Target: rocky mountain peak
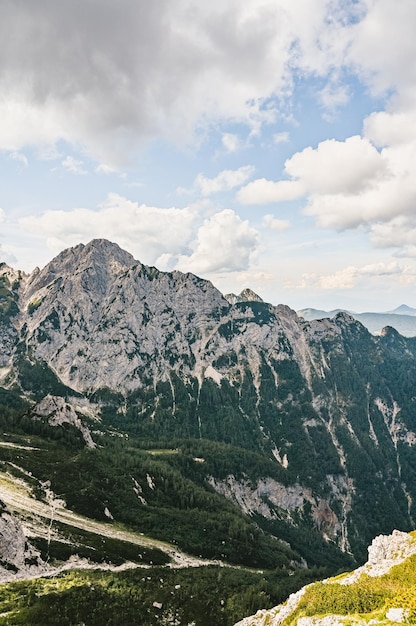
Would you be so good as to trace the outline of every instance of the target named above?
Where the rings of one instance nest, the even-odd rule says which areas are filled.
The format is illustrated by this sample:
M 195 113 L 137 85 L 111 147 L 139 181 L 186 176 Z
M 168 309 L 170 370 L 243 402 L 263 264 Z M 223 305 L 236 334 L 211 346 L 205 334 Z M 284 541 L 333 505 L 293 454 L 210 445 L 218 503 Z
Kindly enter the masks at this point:
M 246 302 L 263 302 L 263 299 L 259 296 L 252 290 L 250 288 L 246 288 L 241 291 L 239 295 L 232 293 L 227 294 L 223 297 L 231 304 Z
M 6 280 L 11 284 L 19 282 L 25 277 L 28 277 L 25 273 L 19 270 L 14 269 L 5 263 L 3 261 L 0 265 L 0 279 Z
M 58 280 L 62 281 L 65 277 L 75 277 L 83 274 L 83 280 L 92 285 L 95 290 L 99 289 L 103 293 L 106 289 L 106 285 L 110 277 L 127 269 L 137 263 L 131 254 L 123 250 L 116 244 L 103 239 L 95 239 L 85 245 L 81 244 L 63 251 L 41 270 L 37 268 L 30 276 L 25 291 L 27 301 L 36 292 L 52 284 Z M 90 278 L 85 278 L 88 273 Z

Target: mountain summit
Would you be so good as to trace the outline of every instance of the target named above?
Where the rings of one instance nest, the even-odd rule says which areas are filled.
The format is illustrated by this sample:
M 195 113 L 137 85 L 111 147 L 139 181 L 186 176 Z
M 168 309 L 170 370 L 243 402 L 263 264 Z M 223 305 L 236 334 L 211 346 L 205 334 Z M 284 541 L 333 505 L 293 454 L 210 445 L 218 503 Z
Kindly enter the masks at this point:
M 416 377 L 416 344 L 392 331 L 376 338 L 353 316 L 340 311 L 331 319 L 306 321 L 285 305 L 272 306 L 246 290 L 232 304 L 208 281 L 183 272 L 164 272 L 142 264 L 116 245 L 101 239 L 63 251 L 44 268 L 28 276 L 0 265 L 0 404 L 9 408 L 24 403 L 26 415 L 58 428 L 79 429 L 91 455 L 99 454 L 93 431 L 87 432 L 87 419 L 100 420 L 102 433 L 112 431 L 164 446 L 191 446 L 194 452 L 183 464 L 200 487 L 218 495 L 269 534 L 284 540 L 308 563 L 319 563 L 328 558 L 339 564 L 351 556 L 360 559 L 376 533 L 410 529 L 416 516 L 414 385 Z M 109 507 L 104 483 L 92 500 L 97 515 Z M 139 491 L 134 506 L 141 508 L 147 500 Z M 121 509 L 117 518 L 124 523 L 131 514 Z M 82 506 L 86 496 L 80 496 L 72 506 Z M 149 486 L 148 499 L 156 497 Z M 202 459 L 196 467 L 193 458 Z

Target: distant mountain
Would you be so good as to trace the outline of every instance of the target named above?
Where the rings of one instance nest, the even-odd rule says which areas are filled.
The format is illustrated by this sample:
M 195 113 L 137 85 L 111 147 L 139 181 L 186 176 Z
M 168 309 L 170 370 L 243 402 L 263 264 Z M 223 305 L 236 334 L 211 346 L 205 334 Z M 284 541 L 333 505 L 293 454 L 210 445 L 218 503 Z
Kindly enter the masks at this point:
M 416 421 L 415 416 L 416 342 L 388 327 L 376 337 L 349 313 L 337 312 L 333 318 L 307 321 L 285 305 L 268 305 L 250 291 L 243 291 L 232 304 L 209 282 L 189 273 L 165 272 L 142 264 L 117 246 L 103 239 L 66 250 L 30 276 L 0 265 L 0 427 L 5 446 L 0 446 L 0 471 L 12 473 L 44 501 L 52 491 L 73 513 L 142 532 L 171 543 L 192 555 L 292 574 L 307 565 L 334 571 L 364 559 L 367 546 L 378 533 L 412 529 L 416 516 Z M 411 316 L 396 315 L 397 319 L 415 319 Z
M 416 309 L 408 306 L 404 304 L 403 304 L 398 307 L 392 311 L 386 312 L 392 314 L 405 315 L 416 316 Z
M 375 313 L 371 312 L 357 313 L 350 311 L 346 311 L 355 319 L 359 321 L 373 334 L 380 334 L 383 328 L 387 326 L 393 327 L 402 335 L 408 337 L 412 337 L 416 336 L 416 310 L 406 305 L 402 305 L 392 311 L 383 313 Z M 342 309 L 336 309 L 331 311 L 327 311 L 311 308 L 308 308 L 297 311 L 298 315 L 309 321 L 326 318 L 332 318 Z
M 231 304 L 246 302 L 263 302 L 262 298 L 255 293 L 255 292 L 248 288 L 242 290 L 240 294 L 238 295 L 231 293 L 224 295 L 225 299 Z

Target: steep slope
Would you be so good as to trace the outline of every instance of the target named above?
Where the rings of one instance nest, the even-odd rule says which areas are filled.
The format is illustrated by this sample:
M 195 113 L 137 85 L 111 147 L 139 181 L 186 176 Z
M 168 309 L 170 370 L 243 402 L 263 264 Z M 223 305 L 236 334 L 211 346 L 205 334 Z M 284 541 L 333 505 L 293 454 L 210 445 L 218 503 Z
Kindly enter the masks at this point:
M 171 369 L 188 373 L 195 367 L 196 356 L 222 311 L 228 304 L 211 284 L 190 274 L 164 273 L 136 262 L 130 255 L 109 242 L 98 240 L 62 253 L 41 271 L 31 275 L 22 292 L 20 326 L 26 352 L 48 364 L 65 384 L 78 391 L 95 391 L 102 387 L 123 392 L 142 386 L 145 371 L 147 381 L 153 384 L 168 378 Z M 198 344 L 191 350 L 191 343 Z
M 36 417 L 33 405 L 62 407 L 87 406 L 91 416 L 101 421 L 100 430 L 114 429 L 167 448 L 177 447 L 187 459 L 180 471 L 231 501 L 270 535 L 284 539 L 312 564 L 324 561 L 341 564 L 344 552 L 363 560 L 366 547 L 376 534 L 398 528 L 409 531 L 416 516 L 415 410 L 416 342 L 388 329 L 376 338 L 351 316 L 340 311 L 332 320 L 305 321 L 289 308 L 250 300 L 230 304 L 212 284 L 191 274 L 167 273 L 142 265 L 117 246 L 101 239 L 62 252 L 44 268 L 26 277 L 3 266 L 2 316 L 2 360 L 0 402 L 5 408 L 20 404 L 22 395 Z M 81 410 L 72 415 L 72 426 L 84 423 Z M 96 514 L 107 506 L 102 496 Z M 47 417 L 50 424 L 68 421 Z
M 286 602 L 270 610 L 263 610 L 238 622 L 235 626 L 272 626 L 289 625 L 309 626 L 354 624 L 383 623 L 414 623 L 416 618 L 416 579 L 414 566 L 416 562 L 416 540 L 414 536 L 394 530 L 391 536 L 379 536 L 375 538 L 368 550 L 368 560 L 366 564 L 351 573 L 306 586 L 290 596 Z

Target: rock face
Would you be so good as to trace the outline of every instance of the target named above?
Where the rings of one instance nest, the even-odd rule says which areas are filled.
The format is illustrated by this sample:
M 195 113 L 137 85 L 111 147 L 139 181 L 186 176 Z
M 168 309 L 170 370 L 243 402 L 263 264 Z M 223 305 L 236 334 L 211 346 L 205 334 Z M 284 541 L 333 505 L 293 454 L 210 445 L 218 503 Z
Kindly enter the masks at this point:
M 416 539 L 408 534 L 395 530 L 390 536 L 384 535 L 376 536 L 368 550 L 368 559 L 367 563 L 350 574 L 341 578 L 329 579 L 323 582 L 329 585 L 335 582 L 342 585 L 351 585 L 359 582 L 362 576 L 378 577 L 387 574 L 393 567 L 402 563 L 416 553 Z M 250 617 L 245 618 L 234 626 L 280 626 L 286 618 L 293 616 L 308 588 L 314 585 L 308 585 L 289 597 L 285 603 L 269 610 L 262 610 Z M 299 626 L 336 626 L 351 623 L 351 618 L 338 615 L 328 615 L 320 617 L 300 617 L 295 623 Z M 386 618 L 394 623 L 406 622 L 406 610 L 400 607 L 386 609 Z M 368 618 L 361 621 L 354 615 L 354 624 L 368 624 Z
M 44 564 L 40 557 L 40 553 L 32 547 L 27 540 L 20 522 L 8 509 L 4 503 L 0 500 L 0 581 L 9 580 L 11 577 L 16 578 L 23 578 L 44 571 Z
M 339 581 L 342 584 L 348 585 L 357 581 L 363 573 L 373 577 L 385 575 L 392 567 L 401 563 L 406 559 L 416 553 L 416 539 L 409 534 L 396 530 L 390 536 L 382 535 L 376 537 L 368 549 L 368 559 L 367 563 Z
M 61 426 L 64 424 L 70 424 L 80 431 L 88 449 L 97 447 L 92 438 L 90 430 L 84 421 L 80 418 L 73 405 L 65 401 L 63 397 L 47 395 L 32 409 L 32 416 L 35 420 L 45 418 L 50 426 Z M 76 407 L 79 413 L 83 413 L 82 407 Z
M 68 423 L 81 431 L 87 446 L 94 446 L 82 405 L 117 428 L 156 440 L 177 438 L 217 440 L 260 455 L 268 463 L 249 476 L 230 472 L 209 478 L 214 488 L 236 503 L 250 515 L 262 515 L 280 528 L 279 523 L 310 526 L 328 543 L 362 558 L 366 546 L 381 529 L 410 529 L 416 516 L 415 444 L 416 344 L 390 329 L 376 338 L 348 314 L 340 311 L 332 320 L 305 321 L 287 306 L 267 304 L 247 289 L 231 303 L 209 282 L 190 274 L 160 272 L 139 262 L 116 245 L 101 239 L 63 251 L 42 270 L 36 269 L 29 277 L 4 265 L 0 265 L 0 388 L 25 395 L 33 404 L 31 415 L 56 425 Z
M 231 304 L 246 302 L 263 302 L 263 299 L 250 289 L 246 288 L 246 289 L 242 290 L 239 295 L 232 293 L 225 295 L 226 300 Z

